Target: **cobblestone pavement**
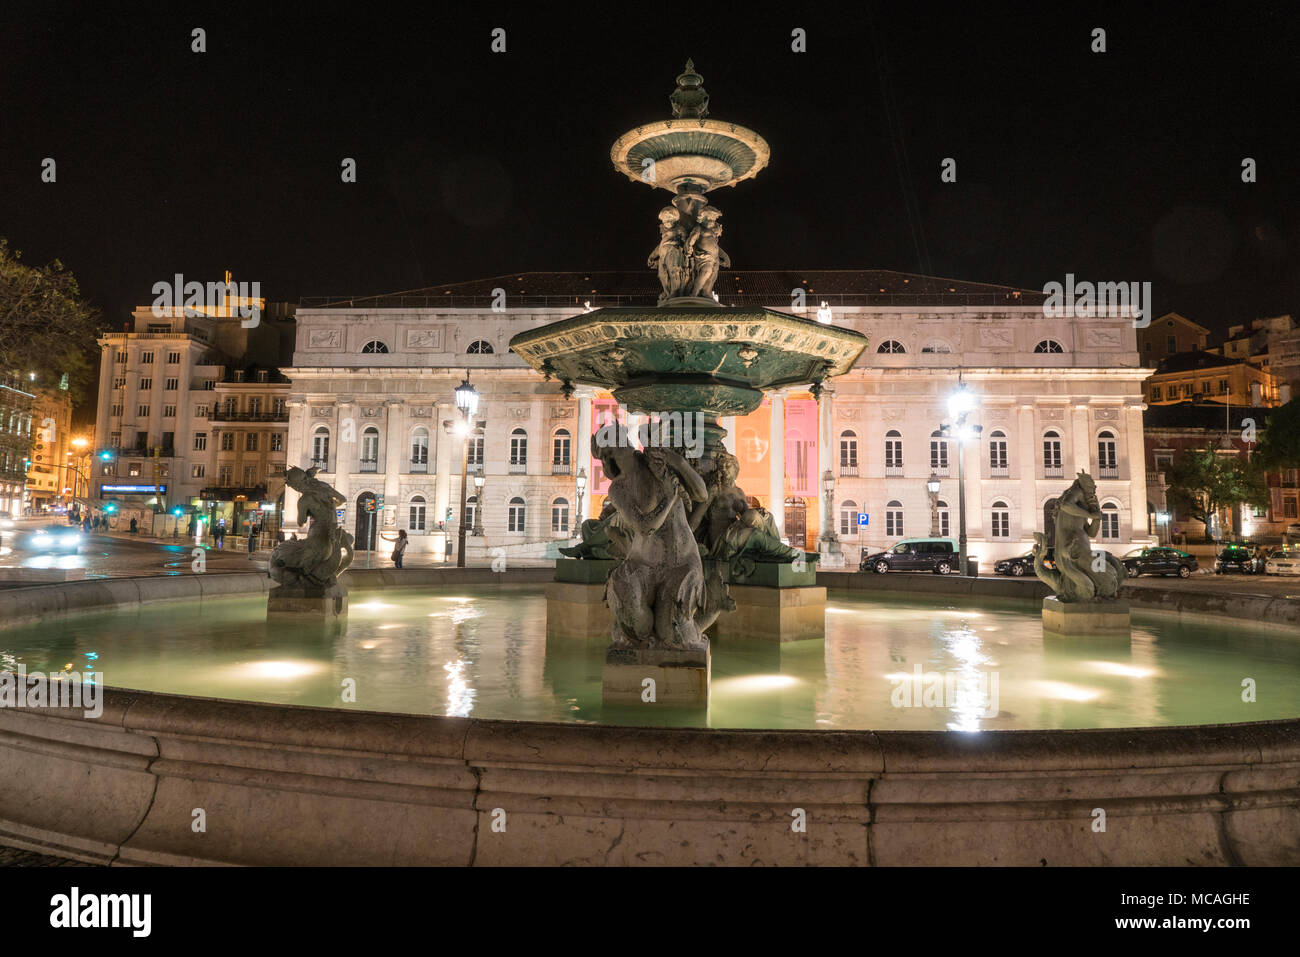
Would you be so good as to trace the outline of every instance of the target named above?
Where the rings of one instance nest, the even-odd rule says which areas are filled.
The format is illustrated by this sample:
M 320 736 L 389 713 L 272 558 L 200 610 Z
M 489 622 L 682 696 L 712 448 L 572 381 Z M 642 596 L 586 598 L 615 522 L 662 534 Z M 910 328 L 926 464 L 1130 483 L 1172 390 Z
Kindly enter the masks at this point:
M 0 867 L 75 867 L 96 866 L 69 859 L 45 855 L 30 851 L 12 847 L 0 845 Z

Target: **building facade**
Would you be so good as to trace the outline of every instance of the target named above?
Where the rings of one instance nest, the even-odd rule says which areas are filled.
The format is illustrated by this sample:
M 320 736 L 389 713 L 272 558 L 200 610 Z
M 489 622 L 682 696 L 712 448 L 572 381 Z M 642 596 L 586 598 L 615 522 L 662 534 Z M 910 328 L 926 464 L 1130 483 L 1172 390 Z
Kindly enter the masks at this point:
M 0 377 L 0 515 L 21 516 L 27 506 L 25 490 L 29 458 L 33 441 L 32 409 L 35 396 L 28 383 L 16 376 Z
M 723 420 L 727 445 L 741 462 L 740 486 L 771 513 L 790 541 L 856 560 L 862 549 L 879 549 L 904 537 L 958 534 L 958 456 L 964 475 L 970 552 L 986 562 L 1028 550 L 1047 501 L 1067 489 L 1079 469 L 1096 476 L 1103 517 L 1101 544 L 1119 549 L 1149 539 L 1142 431 L 1142 369 L 1131 319 L 1048 318 L 1039 292 L 881 271 L 729 271 L 717 282 L 720 302 L 766 305 L 857 330 L 871 343 L 851 373 L 833 380 L 819 401 L 799 388 L 773 394 L 751 415 Z M 608 393 L 580 388 L 568 399 L 557 382 L 545 382 L 507 349 L 513 335 L 600 305 L 654 304 L 659 287 L 649 273 L 526 273 L 384 297 L 300 303 L 289 399 L 288 465 L 316 465 L 347 500 L 344 519 L 363 548 L 370 536 L 369 499 L 383 495 L 377 539 L 408 529 L 412 551 L 441 554 L 458 529 L 462 458 L 466 461 L 467 526 L 483 528 L 467 542 L 469 558 L 553 556 L 584 518 L 599 514 L 608 485 L 590 454 L 590 435 L 618 406 Z M 962 382 L 980 401 L 967 420 L 979 433 L 961 444 L 940 432 L 948 420 L 947 397 Z M 465 437 L 452 393 L 466 376 L 482 397 Z M 286 493 L 286 521 L 293 517 L 294 492 Z
M 34 389 L 33 409 L 32 413 L 34 429 L 27 480 L 28 504 L 35 512 L 45 512 L 58 505 L 66 506 L 79 491 L 72 454 L 71 437 L 72 402 L 66 390 L 46 387 Z

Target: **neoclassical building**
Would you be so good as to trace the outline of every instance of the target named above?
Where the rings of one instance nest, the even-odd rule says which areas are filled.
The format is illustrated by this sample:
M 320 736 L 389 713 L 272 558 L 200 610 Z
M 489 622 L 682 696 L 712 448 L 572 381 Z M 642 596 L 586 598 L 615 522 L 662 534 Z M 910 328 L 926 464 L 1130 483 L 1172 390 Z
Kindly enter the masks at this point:
M 948 421 L 947 396 L 963 382 L 978 398 L 962 450 L 970 553 L 987 561 L 1028 550 L 1047 501 L 1065 489 L 1080 468 L 1096 477 L 1103 518 L 1100 543 L 1116 552 L 1149 540 L 1142 428 L 1142 368 L 1132 319 L 1046 317 L 1041 292 L 876 270 L 764 271 L 728 270 L 716 284 L 721 304 L 761 305 L 821 319 L 868 335 L 871 343 L 851 373 L 833 380 L 819 402 L 797 388 L 772 395 L 750 416 L 725 420 L 728 447 L 741 459 L 741 487 L 773 514 L 789 539 L 814 550 L 833 538 L 849 561 L 904 537 L 958 534 L 958 441 L 941 429 Z M 386 296 L 345 300 L 303 300 L 297 311 L 297 338 L 290 378 L 287 465 L 317 466 L 349 501 L 344 516 L 363 547 L 372 522 L 365 502 L 382 494 L 377 530 L 386 539 L 407 528 L 412 550 L 441 553 L 458 528 L 462 455 L 467 459 L 469 518 L 468 558 L 542 557 L 574 535 L 582 518 L 599 514 L 607 484 L 590 455 L 589 435 L 618 405 L 608 393 L 580 388 L 566 398 L 558 381 L 544 381 L 508 349 L 513 335 L 602 305 L 654 304 L 659 288 L 650 271 L 516 274 Z M 453 391 L 467 376 L 481 398 L 465 436 Z M 294 492 L 286 491 L 285 524 L 293 525 Z

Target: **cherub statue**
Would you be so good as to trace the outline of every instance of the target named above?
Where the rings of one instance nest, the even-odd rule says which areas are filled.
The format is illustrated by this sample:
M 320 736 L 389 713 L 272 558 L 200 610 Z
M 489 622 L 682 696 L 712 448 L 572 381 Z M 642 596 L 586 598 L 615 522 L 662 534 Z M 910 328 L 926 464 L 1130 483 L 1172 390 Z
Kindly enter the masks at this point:
M 1089 540 L 1100 531 L 1101 513 L 1094 480 L 1085 471 L 1080 471 L 1071 487 L 1058 500 L 1054 521 L 1055 545 L 1055 569 L 1045 566 L 1046 537 L 1044 533 L 1035 533 L 1033 551 L 1035 572 L 1038 578 L 1051 586 L 1061 601 L 1068 602 L 1107 600 L 1116 598 L 1126 573 L 1122 563 L 1108 552 L 1098 551 L 1095 557 Z
M 685 248 L 693 275 L 693 282 L 690 295 L 697 297 L 710 297 L 720 267 L 728 268 L 732 265 L 729 256 L 720 246 L 718 241 L 722 233 L 722 227 L 719 221 L 722 214 L 716 207 L 706 206 L 699 212 L 695 227 L 687 240 Z
M 626 534 L 624 560 L 610 573 L 606 592 L 613 615 L 612 646 L 699 649 L 708 645 L 696 619 L 704 601 L 704 581 L 701 561 L 683 504 L 683 492 L 690 501 L 703 500 L 707 494 L 702 480 L 681 455 L 667 448 L 635 449 L 628 440 L 626 430 L 619 426 L 614 444 L 602 445 L 592 436 L 592 457 L 599 458 L 610 481 L 608 500 L 618 512 L 618 523 Z
M 686 256 L 684 249 L 687 234 L 680 211 L 671 205 L 659 211 L 660 242 L 647 260 L 647 265 L 657 269 L 662 288 L 660 300 L 683 295 L 689 283 Z
M 746 495 L 735 483 L 739 470 L 739 462 L 735 456 L 723 449 L 714 452 L 714 468 L 706 477 L 707 498 L 695 506 L 690 518 L 690 523 L 706 557 L 734 565 L 742 555 L 750 561 L 790 562 L 807 557 L 805 552 L 784 544 L 772 516 L 764 509 L 750 506 Z
M 300 527 L 310 524 L 306 537 L 279 543 L 273 551 L 268 567 L 268 576 L 282 585 L 328 587 L 336 584 L 338 576 L 349 567 L 353 559 L 353 536 L 337 526 L 336 509 L 347 501 L 342 495 L 326 483 L 316 478 L 319 469 L 315 467 L 306 470 L 296 467 L 289 467 L 285 476 L 286 485 L 300 493 L 297 510 L 297 520 Z

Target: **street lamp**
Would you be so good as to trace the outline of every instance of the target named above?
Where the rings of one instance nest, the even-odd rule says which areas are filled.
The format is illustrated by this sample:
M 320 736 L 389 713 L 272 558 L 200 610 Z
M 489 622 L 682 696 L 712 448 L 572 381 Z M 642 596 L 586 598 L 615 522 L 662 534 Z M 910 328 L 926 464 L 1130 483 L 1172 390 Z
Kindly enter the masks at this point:
M 935 538 L 939 537 L 939 526 L 937 508 L 937 496 L 940 489 L 940 481 L 937 475 L 933 471 L 926 484 L 926 489 L 930 499 L 932 518 L 931 537 Z
M 478 393 L 468 381 L 469 370 L 465 379 L 455 390 L 455 404 L 464 416 L 464 434 L 462 456 L 462 470 L 460 488 L 460 511 L 458 525 L 458 544 L 457 567 L 465 567 L 467 487 L 468 440 L 470 433 L 470 419 L 477 410 L 479 399 Z M 480 501 L 479 510 L 483 507 Z
M 576 529 L 580 529 L 584 518 L 583 505 L 583 501 L 588 481 L 588 478 L 584 467 L 580 467 L 576 477 L 577 499 L 577 506 L 575 514 L 576 520 L 574 524 Z
M 955 421 L 952 425 L 944 423 L 941 429 L 942 434 L 955 436 L 957 443 L 959 517 L 959 554 L 958 558 L 959 574 L 967 575 L 967 528 L 965 508 L 964 463 L 964 442 L 968 435 L 978 435 L 981 430 L 981 426 L 966 427 L 966 418 L 977 406 L 977 398 L 959 378 L 958 388 L 948 397 L 948 411 Z
M 481 537 L 485 534 L 482 524 L 483 505 L 484 506 L 483 490 L 485 483 L 485 476 L 481 474 L 476 474 L 473 481 L 476 489 L 476 498 L 477 506 L 475 512 L 474 522 L 472 534 L 477 537 Z
M 838 540 L 834 528 L 834 509 L 833 505 L 834 477 L 832 470 L 828 469 L 823 473 L 822 482 L 825 504 L 824 512 L 823 531 L 820 539 L 827 543 L 826 552 L 830 553 L 837 550 L 832 548 L 832 544 L 838 545 Z

